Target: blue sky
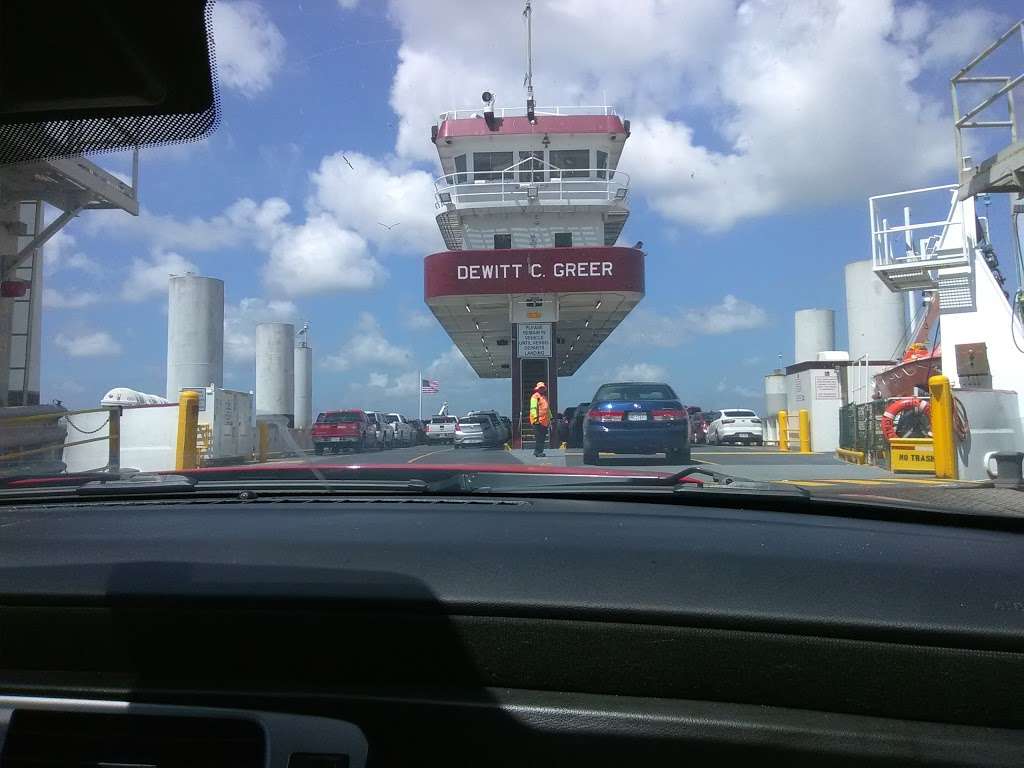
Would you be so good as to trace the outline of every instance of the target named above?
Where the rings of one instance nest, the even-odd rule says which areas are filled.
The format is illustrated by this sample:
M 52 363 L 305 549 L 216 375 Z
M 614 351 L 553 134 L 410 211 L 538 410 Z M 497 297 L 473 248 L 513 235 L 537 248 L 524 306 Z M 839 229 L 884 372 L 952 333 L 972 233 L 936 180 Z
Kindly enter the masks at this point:
M 301 3 L 220 0 L 214 18 L 224 120 L 215 135 L 192 145 L 144 150 L 141 163 L 142 215 L 87 212 L 48 247 L 42 397 L 90 406 L 115 385 L 164 393 L 167 274 L 192 270 L 225 280 L 228 319 L 225 387 L 252 388 L 251 341 L 256 321 L 279 319 L 311 323 L 315 358 L 314 407 L 362 406 L 416 413 L 415 371 L 440 379 L 442 396 L 425 400 L 425 411 L 448 399 L 457 412 L 480 406 L 509 411 L 509 383 L 477 381 L 422 303 L 422 256 L 442 247 L 434 225 L 429 180 L 438 174 L 428 133 L 433 114 L 472 103 L 483 88 L 493 88 L 504 105 L 521 102 L 522 33 L 517 2 L 307 0 Z M 793 310 L 811 306 L 837 309 L 837 347 L 845 346 L 843 265 L 869 256 L 866 195 L 952 180 L 954 158 L 947 77 L 1013 19 L 1012 3 L 959 4 L 867 2 L 823 4 L 637 1 L 626 19 L 618 3 L 606 3 L 623 23 L 608 26 L 598 0 L 536 0 L 536 81 L 540 103 L 595 104 L 606 98 L 634 122 L 620 167 L 633 175 L 632 215 L 620 243 L 645 242 L 648 291 L 640 309 L 574 377 L 561 380 L 561 408 L 588 399 L 603 378 L 620 374 L 665 376 L 690 404 L 761 408 L 761 377 L 779 361 L 793 362 Z M 124 173 L 128 158 L 103 155 L 96 162 Z M 996 243 L 1010 274 L 1005 228 L 998 224 Z M 998 222 L 1005 221 L 1005 199 L 992 203 Z M 389 233 L 377 221 L 402 223 Z

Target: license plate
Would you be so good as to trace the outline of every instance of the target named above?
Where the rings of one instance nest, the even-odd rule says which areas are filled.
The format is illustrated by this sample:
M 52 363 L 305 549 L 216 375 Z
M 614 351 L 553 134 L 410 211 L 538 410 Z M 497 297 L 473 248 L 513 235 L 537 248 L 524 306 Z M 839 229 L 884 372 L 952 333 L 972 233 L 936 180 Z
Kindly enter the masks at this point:
M 751 433 L 740 433 L 740 436 L 743 437 L 751 437 Z
M 332 442 L 340 442 L 342 438 L 340 437 L 331 437 L 330 440 Z
M 627 421 L 647 421 L 647 414 L 643 412 L 630 412 L 627 417 Z

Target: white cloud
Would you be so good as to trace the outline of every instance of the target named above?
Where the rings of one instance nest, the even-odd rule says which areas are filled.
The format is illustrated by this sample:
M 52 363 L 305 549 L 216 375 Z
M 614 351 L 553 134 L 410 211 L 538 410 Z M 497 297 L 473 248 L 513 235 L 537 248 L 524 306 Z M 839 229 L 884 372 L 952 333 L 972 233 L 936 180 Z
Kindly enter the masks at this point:
M 350 10 L 355 8 L 358 4 L 360 0 L 337 0 L 340 7 L 346 10 Z
M 409 372 L 392 375 L 381 372 L 370 372 L 366 385 L 370 389 L 380 390 L 385 394 L 396 397 L 408 397 L 418 394 L 418 378 L 416 372 Z
M 278 321 L 295 321 L 298 316 L 298 309 L 293 302 L 285 300 L 267 300 L 260 298 L 247 297 L 242 299 L 236 304 L 226 304 L 224 318 L 224 350 L 227 360 L 235 362 L 253 361 L 255 353 L 255 328 L 258 323 Z
M 378 261 L 368 254 L 366 241 L 356 233 L 341 227 L 328 214 L 311 217 L 301 226 L 285 228 L 273 242 L 269 259 L 263 270 L 263 279 L 268 288 L 288 296 L 295 296 L 341 290 L 365 290 L 373 287 L 385 278 L 386 273 Z
M 121 299 L 132 302 L 140 302 L 153 295 L 167 295 L 169 277 L 191 273 L 198 274 L 198 267 L 177 253 L 156 251 L 150 259 L 134 258 L 126 278 L 121 288 Z
M 354 151 L 345 151 L 324 157 L 317 170 L 311 176 L 314 188 L 310 206 L 313 213 L 325 211 L 331 214 L 341 226 L 353 230 L 382 249 L 409 251 L 419 255 L 444 247 L 435 220 L 433 177 L 427 172 L 408 168 L 406 164 L 394 162 L 389 166 Z
M 663 366 L 647 363 L 638 363 L 620 365 L 613 373 L 613 379 L 619 381 L 661 382 L 666 380 L 668 375 L 666 370 Z
M 620 168 L 633 176 L 635 193 L 646 196 L 651 206 L 668 220 L 721 231 L 741 219 L 865 197 L 871 193 L 915 185 L 951 175 L 948 91 L 930 88 L 934 78 L 918 78 L 925 68 L 952 67 L 963 62 L 1000 28 L 995 14 L 971 11 L 935 22 L 919 4 L 896 10 L 894 0 L 750 0 L 736 4 L 717 1 L 679 3 L 633 0 L 626 15 L 614 0 L 565 0 L 535 7 L 535 79 L 542 104 L 595 104 L 603 94 L 634 120 Z M 435 150 L 425 138 L 443 108 L 479 105 L 479 92 L 487 87 L 498 95 L 499 106 L 523 103 L 521 51 L 514 46 L 494 46 L 494 28 L 516 36 L 520 8 L 502 0 L 483 0 L 470 4 L 392 0 L 391 13 L 403 35 L 390 100 L 400 122 L 396 150 L 400 156 L 432 161 Z M 459 25 L 447 23 L 457 13 Z
M 752 303 L 728 294 L 718 304 L 696 308 L 681 308 L 664 314 L 645 308 L 634 310 L 623 322 L 612 338 L 619 342 L 665 348 L 673 348 L 700 335 L 721 335 L 761 327 L 767 324 L 767 314 L 764 309 Z
M 767 319 L 766 311 L 754 304 L 740 299 L 728 293 L 719 304 L 704 308 L 685 309 L 682 313 L 683 328 L 695 334 L 718 335 L 765 326 Z
M 158 250 L 171 249 L 200 252 L 248 246 L 269 253 L 262 272 L 265 283 L 273 294 L 295 296 L 343 290 L 364 290 L 375 286 L 386 277 L 386 271 L 369 252 L 366 240 L 355 231 L 343 228 L 329 212 L 317 212 L 298 225 L 289 222 L 290 206 L 282 198 L 272 197 L 259 202 L 246 197 L 237 200 L 220 213 L 208 219 L 178 219 L 173 216 L 143 211 L 137 219 L 128 221 L 98 212 L 87 220 L 85 226 L 90 233 L 123 239 L 141 241 Z
M 241 198 L 230 205 L 223 212 L 208 219 L 194 217 L 183 219 L 142 209 L 138 217 L 130 217 L 119 211 L 95 211 L 83 219 L 83 227 L 88 234 L 133 241 L 142 241 L 155 248 L 193 252 L 217 251 L 249 243 L 261 244 L 278 232 L 290 212 L 287 201 L 273 196 L 259 203 L 249 198 Z
M 424 330 L 439 326 L 436 319 L 431 313 L 421 310 L 409 311 L 404 312 L 403 324 L 410 330 Z
M 60 333 L 55 336 L 54 341 L 55 345 L 71 357 L 104 357 L 115 356 L 121 353 L 122 349 L 120 344 L 108 333 L 103 331 L 86 332 L 71 336 Z
M 726 379 L 721 379 L 716 387 L 716 392 L 721 393 L 728 393 L 735 394 L 741 397 L 748 398 L 753 398 L 760 397 L 762 393 L 755 389 L 742 385 L 732 384 Z
M 101 273 L 101 268 L 93 259 L 76 249 L 76 239 L 64 229 L 60 229 L 52 236 L 43 247 L 43 267 L 45 275 L 51 275 L 63 269 L 73 269 L 89 274 L 96 275 Z
M 967 63 L 993 41 L 993 31 L 1001 31 L 1008 23 L 1008 18 L 982 8 L 972 8 L 953 15 L 943 13 L 938 20 L 933 19 L 928 27 L 922 59 L 922 65 L 937 68 L 941 67 L 957 69 Z
M 247 97 L 252 97 L 270 88 L 273 77 L 284 62 L 285 38 L 258 3 L 247 0 L 220 0 L 214 6 L 213 15 L 215 51 L 220 83 L 226 87 L 235 89 Z
M 373 315 L 364 311 L 360 315 L 355 331 L 343 344 L 337 352 L 325 357 L 323 365 L 330 369 L 340 371 L 371 365 L 386 368 L 397 368 L 412 365 L 412 355 L 409 349 L 393 343 L 387 339 L 379 323 Z
M 89 291 L 82 291 L 74 289 L 63 291 L 53 288 L 43 288 L 43 307 L 47 309 L 78 309 L 93 305 L 100 300 L 99 294 Z

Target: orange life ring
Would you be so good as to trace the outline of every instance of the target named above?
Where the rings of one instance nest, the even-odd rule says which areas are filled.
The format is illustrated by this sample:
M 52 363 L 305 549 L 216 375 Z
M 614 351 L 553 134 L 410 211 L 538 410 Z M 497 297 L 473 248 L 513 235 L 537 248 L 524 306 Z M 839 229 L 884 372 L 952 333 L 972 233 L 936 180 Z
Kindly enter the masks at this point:
M 893 402 L 887 407 L 881 418 L 881 430 L 887 441 L 898 437 L 895 428 L 895 416 L 906 410 L 915 410 L 930 418 L 930 402 L 919 398 L 904 398 Z

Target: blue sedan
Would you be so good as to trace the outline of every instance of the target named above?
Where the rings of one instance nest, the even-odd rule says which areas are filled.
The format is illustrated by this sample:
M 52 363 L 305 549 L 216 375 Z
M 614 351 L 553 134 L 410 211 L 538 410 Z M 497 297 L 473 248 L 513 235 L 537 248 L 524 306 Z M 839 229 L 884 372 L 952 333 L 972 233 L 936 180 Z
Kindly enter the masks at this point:
M 690 434 L 688 412 L 669 385 L 657 383 L 624 382 L 603 384 L 592 399 L 583 425 L 583 460 L 585 464 L 596 464 L 600 452 L 636 454 L 649 454 L 664 453 L 669 464 L 690 463 Z

